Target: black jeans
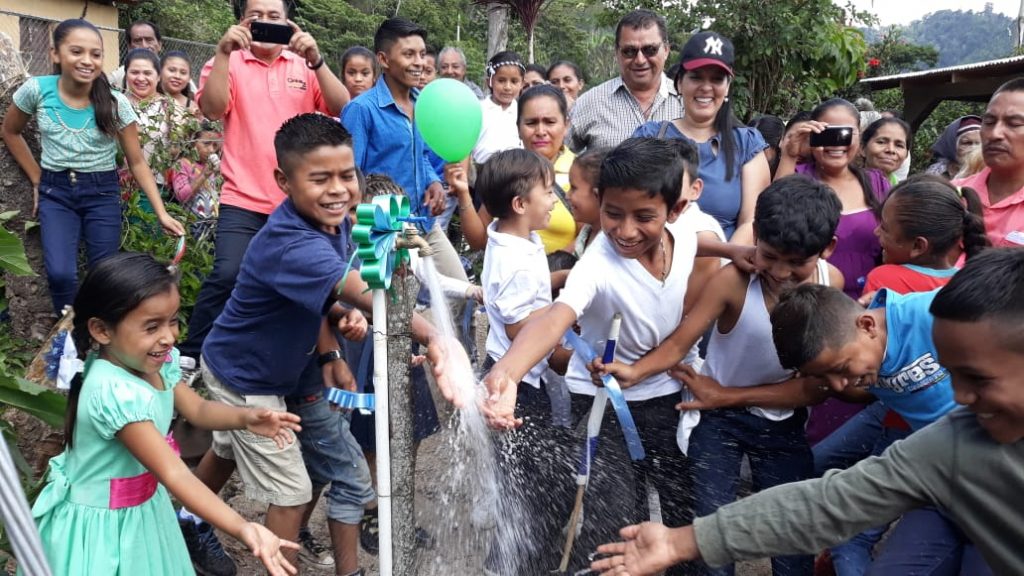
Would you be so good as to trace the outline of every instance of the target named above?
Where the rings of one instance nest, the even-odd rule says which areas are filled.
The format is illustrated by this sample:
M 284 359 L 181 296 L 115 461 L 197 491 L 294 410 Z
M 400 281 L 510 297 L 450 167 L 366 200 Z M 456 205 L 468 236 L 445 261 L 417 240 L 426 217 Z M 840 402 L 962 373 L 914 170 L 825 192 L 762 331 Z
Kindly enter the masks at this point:
M 689 460 L 679 449 L 676 441 L 679 413 L 674 407 L 680 398 L 678 392 L 669 395 L 628 403 L 646 453 L 645 460 L 635 462 L 630 459 L 621 427 L 609 400 L 607 404 L 585 499 L 583 528 L 575 543 L 569 572 L 573 573 L 589 565 L 588 556 L 601 544 L 619 540 L 618 531 L 624 526 L 648 520 L 650 516 L 647 489 L 648 483 L 658 491 L 663 523 L 672 528 L 690 524 L 693 518 L 692 470 Z M 573 429 L 584 427 L 593 402 L 593 396 L 571 394 Z M 687 574 L 693 568 L 676 565 L 665 572 L 669 575 Z M 573 458 L 578 458 L 579 447 L 573 451 Z
M 233 289 L 246 250 L 251 240 L 267 221 L 268 215 L 254 212 L 233 206 L 221 205 L 219 214 L 215 242 L 215 257 L 212 271 L 205 279 L 201 288 L 189 322 L 188 338 L 179 346 L 182 355 L 199 359 L 203 342 L 226 303 Z

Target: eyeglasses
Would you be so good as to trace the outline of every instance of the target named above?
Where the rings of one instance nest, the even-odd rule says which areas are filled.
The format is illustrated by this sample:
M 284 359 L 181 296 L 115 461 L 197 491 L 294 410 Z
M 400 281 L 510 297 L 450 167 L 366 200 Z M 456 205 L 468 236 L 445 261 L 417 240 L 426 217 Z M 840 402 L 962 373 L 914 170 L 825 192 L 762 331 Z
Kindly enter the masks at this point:
M 663 44 L 659 43 L 657 44 L 645 45 L 641 47 L 631 46 L 627 46 L 619 48 L 619 52 L 622 57 L 628 59 L 636 58 L 641 51 L 646 58 L 652 58 L 658 54 Z

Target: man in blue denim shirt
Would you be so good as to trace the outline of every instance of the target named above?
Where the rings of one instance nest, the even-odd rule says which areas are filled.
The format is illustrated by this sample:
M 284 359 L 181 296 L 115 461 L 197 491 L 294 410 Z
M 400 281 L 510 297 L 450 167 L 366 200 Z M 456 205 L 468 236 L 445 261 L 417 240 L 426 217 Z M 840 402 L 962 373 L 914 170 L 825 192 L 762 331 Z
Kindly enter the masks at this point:
M 426 52 L 426 30 L 417 24 L 402 18 L 390 18 L 381 24 L 374 36 L 374 49 L 382 74 L 374 86 L 347 105 L 341 115 L 341 121 L 353 137 L 356 166 L 366 175 L 377 173 L 387 175 L 404 189 L 416 214 L 429 217 L 425 237 L 433 250 L 436 268 L 440 274 L 465 281 L 467 277 L 457 253 L 440 227 L 431 218 L 442 213 L 446 206 L 447 194 L 428 156 L 428 150 L 414 122 L 414 107 Z M 453 308 L 454 317 L 459 317 L 461 303 Z

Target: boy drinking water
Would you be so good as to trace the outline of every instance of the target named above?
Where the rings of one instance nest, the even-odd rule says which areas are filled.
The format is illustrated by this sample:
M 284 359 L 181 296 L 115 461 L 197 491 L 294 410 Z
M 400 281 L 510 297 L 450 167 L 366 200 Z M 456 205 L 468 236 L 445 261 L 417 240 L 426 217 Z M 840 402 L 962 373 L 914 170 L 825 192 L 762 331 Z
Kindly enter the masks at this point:
M 1020 555 L 1024 508 L 1014 504 L 1024 489 L 1024 349 L 1024 251 L 1017 249 L 992 249 L 972 258 L 932 300 L 929 309 L 934 318 L 932 333 L 939 360 L 948 368 L 957 401 L 964 405 L 892 447 L 880 456 L 867 459 L 844 471 L 830 470 L 822 478 L 776 487 L 724 507 L 686 527 L 674 529 L 655 524 L 625 527 L 620 534 L 627 541 L 600 547 L 599 552 L 610 555 L 592 564 L 602 574 L 647 576 L 677 562 L 701 558 L 713 566 L 780 553 L 813 552 L 842 541 L 861 530 L 891 520 L 909 510 L 930 504 L 941 508 L 977 546 L 996 574 L 1024 574 L 1024 556 Z
M 484 380 L 492 396 L 485 407 L 493 427 L 511 428 L 523 423 L 514 413 L 520 380 L 557 345 L 565 331 L 578 322 L 582 338 L 593 347 L 607 336 L 613 315 L 620 312 L 622 319 L 616 354 L 631 363 L 659 344 L 678 325 L 697 247 L 694 231 L 675 225 L 697 183 L 694 172 L 698 163 L 695 147 L 685 142 L 639 138 L 627 140 L 610 152 L 602 164 L 599 182 L 602 234 L 595 239 L 571 272 L 556 302 L 533 317 L 519 330 L 507 353 L 494 366 Z M 617 420 L 610 414 L 604 419 L 590 481 L 601 499 L 589 502 L 577 549 L 590 550 L 623 519 L 644 517 L 648 511 L 646 481 L 660 492 L 664 519 L 673 526 L 687 522 L 690 512 L 689 472 L 685 456 L 676 447 L 675 435 L 678 416 L 675 407 L 682 386 L 663 372 L 646 379 L 624 391 L 647 457 L 629 466 Z M 584 418 L 598 389 L 592 384 L 583 359 L 574 354 L 566 374 L 575 423 Z
M 841 273 L 825 261 L 835 244 L 835 232 L 841 209 L 839 200 L 828 186 L 800 176 L 780 179 L 758 195 L 753 224 L 755 240 L 754 264 L 759 274 L 747 274 L 734 265 L 725 266 L 707 285 L 691 313 L 664 343 L 630 367 L 613 363 L 603 368 L 620 376 L 622 386 L 667 370 L 680 362 L 709 327 L 714 324 L 701 377 L 686 365 L 678 371 L 685 384 L 699 378 L 710 378 L 732 388 L 793 379 L 792 371 L 780 365 L 773 341 L 769 315 L 784 289 L 805 283 L 842 286 Z M 749 456 L 755 490 L 812 477 L 813 461 L 804 430 L 806 410 L 781 409 L 767 405 L 745 408 L 701 411 L 698 425 L 684 419 L 683 436 L 692 429 L 688 452 L 694 466 L 695 509 L 697 514 L 708 514 L 737 497 L 742 457 Z M 773 570 L 778 574 L 811 573 L 811 557 L 773 558 Z

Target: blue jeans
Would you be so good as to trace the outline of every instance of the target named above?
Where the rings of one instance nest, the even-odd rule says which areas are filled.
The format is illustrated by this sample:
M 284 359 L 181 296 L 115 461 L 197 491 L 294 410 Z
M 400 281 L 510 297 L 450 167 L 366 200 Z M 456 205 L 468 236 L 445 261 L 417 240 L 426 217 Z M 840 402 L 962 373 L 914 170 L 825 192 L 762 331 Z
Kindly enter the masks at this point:
M 865 458 L 879 455 L 894 442 L 910 435 L 909 431 L 885 427 L 882 422 L 889 409 L 883 402 L 875 402 L 856 414 L 835 431 L 813 447 L 815 477 L 819 477 L 830 469 L 845 469 Z M 863 576 L 872 562 L 872 551 L 887 529 L 887 525 L 865 530 L 847 541 L 830 549 L 833 565 L 837 576 Z
M 226 303 L 233 289 L 244 255 L 251 240 L 267 222 L 268 215 L 259 213 L 228 205 L 222 205 L 220 209 L 215 240 L 215 254 L 213 268 L 202 285 L 189 321 L 188 337 L 179 347 L 182 355 L 199 358 L 203 342 Z
M 933 508 L 923 508 L 906 513 L 886 540 L 882 552 L 866 573 L 871 576 L 992 576 L 992 572 L 963 532 L 939 511 Z
M 302 429 L 298 434 L 304 462 L 315 493 L 326 485 L 331 484 L 326 493 L 328 519 L 353 526 L 359 524 L 365 505 L 375 500 L 369 468 L 360 447 L 352 435 L 347 415 L 331 409 L 323 394 L 323 388 L 315 388 L 308 395 L 285 398 L 288 410 L 301 418 Z M 304 383 L 322 379 L 320 369 L 315 362 L 311 362 L 299 380 Z
M 77 264 L 80 240 L 84 238 L 89 269 L 104 258 L 118 252 L 121 233 L 121 215 L 120 190 L 116 171 L 82 173 L 70 171 L 54 172 L 44 169 L 40 180 L 38 213 L 44 262 L 54 310 L 59 314 L 65 305 L 72 305 L 77 289 Z
M 737 498 L 742 458 L 746 454 L 750 462 L 754 491 L 811 478 L 813 471 L 813 461 L 804 430 L 807 414 L 803 408 L 786 420 L 774 421 L 755 415 L 743 408 L 701 411 L 701 419 L 690 437 L 689 454 L 694 472 L 695 508 L 697 517 L 708 515 Z M 804 555 L 775 557 L 771 560 L 773 572 L 776 576 L 789 575 L 809 575 L 813 573 L 813 557 Z M 706 574 L 734 575 L 734 566 L 713 569 L 703 566 Z

